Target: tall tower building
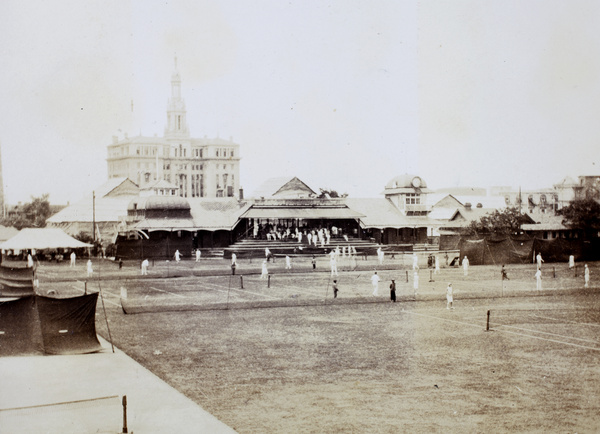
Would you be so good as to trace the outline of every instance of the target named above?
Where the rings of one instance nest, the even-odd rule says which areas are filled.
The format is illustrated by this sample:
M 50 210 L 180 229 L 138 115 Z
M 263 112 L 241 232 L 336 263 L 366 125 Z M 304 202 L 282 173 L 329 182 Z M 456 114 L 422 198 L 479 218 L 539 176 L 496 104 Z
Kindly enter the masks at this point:
M 171 95 L 167 103 L 167 120 L 164 131 L 164 137 L 125 136 L 122 140 L 113 135 L 113 142 L 108 147 L 107 165 L 109 178 L 127 177 L 143 188 L 151 186 L 159 181 L 164 180 L 178 187 L 179 195 L 183 197 L 238 197 L 240 185 L 239 178 L 239 145 L 230 140 L 218 138 L 191 138 L 187 121 L 187 113 L 181 90 L 181 78 L 177 68 L 177 62 L 175 58 L 175 68 L 171 77 Z

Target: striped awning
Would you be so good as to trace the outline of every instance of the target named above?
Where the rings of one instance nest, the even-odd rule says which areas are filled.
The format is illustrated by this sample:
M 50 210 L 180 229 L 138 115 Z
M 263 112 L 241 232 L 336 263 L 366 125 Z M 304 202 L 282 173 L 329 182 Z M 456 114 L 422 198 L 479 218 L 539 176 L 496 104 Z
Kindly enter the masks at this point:
M 198 229 L 195 225 L 193 219 L 145 219 L 134 225 L 135 229 L 142 230 L 146 230 L 150 232 L 155 231 L 169 231 L 169 232 L 182 230 L 187 231 L 195 231 Z
M 358 219 L 365 216 L 346 207 L 282 207 L 264 208 L 252 207 L 240 217 L 245 218 L 278 219 Z

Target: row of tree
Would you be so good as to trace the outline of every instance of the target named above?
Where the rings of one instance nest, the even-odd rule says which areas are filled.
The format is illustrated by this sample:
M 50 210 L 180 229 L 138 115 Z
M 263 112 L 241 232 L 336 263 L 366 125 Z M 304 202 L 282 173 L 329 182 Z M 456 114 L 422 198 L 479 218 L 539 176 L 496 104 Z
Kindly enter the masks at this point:
M 32 197 L 30 202 L 24 204 L 10 211 L 10 213 L 0 221 L 2 225 L 19 229 L 31 227 L 42 228 L 46 226 L 46 221 L 51 215 L 51 209 L 49 201 L 49 194 L 45 194 L 40 197 Z

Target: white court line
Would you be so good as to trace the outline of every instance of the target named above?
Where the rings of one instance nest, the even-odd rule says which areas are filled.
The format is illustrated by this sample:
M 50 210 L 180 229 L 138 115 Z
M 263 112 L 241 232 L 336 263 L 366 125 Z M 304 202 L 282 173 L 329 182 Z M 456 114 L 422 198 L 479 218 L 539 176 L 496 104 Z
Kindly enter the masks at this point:
M 574 321 L 568 321 L 551 317 L 542 316 L 538 315 L 533 315 L 536 317 L 547 319 L 551 319 L 557 321 L 561 321 L 574 324 L 581 325 L 589 326 L 600 327 L 600 324 L 588 323 L 582 323 Z
M 526 337 L 530 337 L 530 338 L 542 340 L 561 344 L 568 345 L 591 350 L 600 351 L 600 348 L 590 347 L 576 344 L 557 340 L 544 338 L 525 334 L 513 332 L 505 330 L 498 330 L 498 331 L 506 333 L 513 334 Z
M 267 297 L 272 299 L 276 299 L 276 300 L 280 299 L 280 297 L 270 296 L 272 295 L 256 293 L 251 291 L 234 288 L 231 289 L 231 290 L 240 292 L 241 293 L 246 293 L 254 295 L 261 297 Z
M 573 346 L 577 347 L 591 350 L 600 351 L 600 348 L 590 347 L 567 342 L 555 340 L 521 333 L 513 332 L 506 330 L 500 329 L 495 331 L 505 333 L 512 334 L 550 342 Z M 401 312 L 412 314 L 414 315 L 426 317 L 459 324 L 466 325 L 474 327 L 482 327 L 475 324 L 467 323 L 460 321 L 447 319 L 425 314 L 413 312 L 402 310 Z
M 110 300 L 106 299 L 106 297 L 103 297 L 104 293 L 106 293 L 106 291 L 101 291 L 103 292 L 102 297 L 107 303 L 110 303 L 120 308 L 122 307 L 120 303 L 118 304 Z M 85 293 L 85 290 L 83 290 L 74 286 L 72 287 L 83 293 Z M 113 295 L 109 291 L 108 294 Z M 100 296 L 100 293 L 99 294 Z
M 203 286 L 209 287 L 210 290 L 226 293 L 229 292 L 226 290 L 224 285 L 214 283 L 210 282 L 203 282 L 202 285 Z M 267 297 L 273 299 L 280 299 L 280 297 L 270 296 L 272 295 L 256 293 L 251 291 L 235 288 L 231 287 L 233 288 L 229 288 L 229 291 L 236 291 L 246 294 L 250 294 L 262 297 Z M 201 286 L 198 284 L 193 284 L 191 283 L 184 286 Z M 198 289 L 194 291 L 199 291 L 202 289 Z M 183 286 L 185 285 L 180 285 Z M 156 288 L 151 288 L 154 289 Z M 183 297 L 185 296 L 180 296 Z
M 480 328 L 480 329 L 484 326 L 480 325 L 466 322 L 455 320 L 444 318 L 434 316 L 415 312 L 407 311 L 403 309 L 401 312 L 404 313 L 412 314 L 413 315 L 436 319 L 448 322 L 450 322 L 468 326 Z
M 277 297 L 266 294 L 254 293 L 256 292 L 245 290 L 247 289 L 230 288 L 230 290 L 235 291 L 236 291 L 247 294 L 251 294 L 256 295 L 262 297 L 268 297 L 274 299 L 280 299 L 280 297 Z M 208 283 L 210 286 L 222 288 L 224 286 L 216 284 L 212 283 Z M 224 292 L 229 292 L 221 289 L 216 289 L 216 290 Z
M 505 328 L 509 328 L 513 329 L 518 330 L 534 333 L 559 337 L 569 339 L 598 344 L 599 342 L 595 340 L 592 340 L 574 337 L 553 333 L 540 331 L 529 329 L 513 326 L 501 324 L 490 322 L 490 323 L 497 327 L 498 326 Z
M 147 287 L 156 291 L 162 292 L 173 295 L 183 298 L 187 298 L 187 296 L 182 295 L 168 291 L 157 288 L 151 286 Z

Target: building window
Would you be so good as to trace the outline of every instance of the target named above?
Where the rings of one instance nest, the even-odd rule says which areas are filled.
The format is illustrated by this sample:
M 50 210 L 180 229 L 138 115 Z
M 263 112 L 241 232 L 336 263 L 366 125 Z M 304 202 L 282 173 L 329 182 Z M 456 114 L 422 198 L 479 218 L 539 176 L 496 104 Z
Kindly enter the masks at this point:
M 180 175 L 179 176 L 179 184 L 180 196 L 182 197 L 186 197 L 188 196 L 187 187 L 187 179 L 186 175 L 182 174 Z
M 406 196 L 405 201 L 406 205 L 412 205 L 419 204 L 421 203 L 421 199 L 420 194 L 414 193 L 407 193 Z

